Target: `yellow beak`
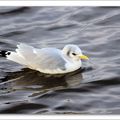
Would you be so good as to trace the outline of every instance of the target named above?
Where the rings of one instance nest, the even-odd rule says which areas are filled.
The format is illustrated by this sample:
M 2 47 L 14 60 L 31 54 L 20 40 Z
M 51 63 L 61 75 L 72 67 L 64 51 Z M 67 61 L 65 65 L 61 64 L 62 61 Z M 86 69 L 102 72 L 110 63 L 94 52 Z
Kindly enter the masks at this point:
M 89 60 L 89 58 L 88 57 L 84 55 L 80 55 L 80 59 L 85 60 Z

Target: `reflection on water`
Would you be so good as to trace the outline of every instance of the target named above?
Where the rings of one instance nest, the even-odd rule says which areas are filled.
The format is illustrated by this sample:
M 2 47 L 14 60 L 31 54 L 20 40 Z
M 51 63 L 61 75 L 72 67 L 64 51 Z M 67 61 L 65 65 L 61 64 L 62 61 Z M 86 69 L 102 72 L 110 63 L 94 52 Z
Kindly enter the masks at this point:
M 20 93 L 19 92 L 23 93 L 23 91 L 29 92 L 29 95 L 26 95 L 31 98 L 31 97 L 35 97 L 40 95 L 40 96 L 44 95 L 48 92 L 57 90 L 71 88 L 75 86 L 79 85 L 82 80 L 82 74 L 79 73 L 85 70 L 84 69 L 80 69 L 74 72 L 66 74 L 56 75 L 43 74 L 41 73 L 40 72 L 25 68 L 26 69 L 22 69 L 22 71 L 10 73 L 3 79 L 1 80 L 5 82 L 0 83 L 1 97 L 3 97 L 7 94 L 9 101 L 9 92 L 13 93 L 19 91 L 16 95 L 17 97 Z M 4 101 L 4 104 L 11 104 L 11 102 L 7 103 L 9 102 Z M 9 111 L 8 114 L 12 110 L 7 110 L 6 112 Z M 3 113 L 5 112 L 4 110 L 0 112 Z M 21 101 L 20 99 L 19 102 Z M 18 109 L 19 111 L 19 106 Z
M 43 74 L 39 72 L 32 70 L 28 69 L 23 66 L 8 60 L 4 58 L 0 58 L 0 113 L 5 113 L 42 114 L 120 114 L 120 57 L 119 53 L 120 49 L 120 7 L 0 7 L 0 50 L 14 50 L 19 42 L 23 42 L 38 48 L 47 47 L 52 47 L 63 48 L 67 44 L 76 44 L 82 49 L 83 53 L 90 57 L 90 61 L 88 62 L 83 61 L 83 67 L 76 71 L 71 73 L 59 75 L 53 75 Z
M 54 75 L 44 74 L 40 73 L 40 72 L 25 68 L 25 69 L 22 70 L 22 71 L 8 74 L 9 75 L 5 78 L 1 80 L 5 82 L 3 82 L 0 84 L 2 88 L 1 89 L 1 90 L 8 89 L 6 90 L 12 89 L 13 91 L 16 90 L 20 89 L 29 90 L 33 90 L 43 92 L 50 90 L 54 90 L 70 87 L 74 86 L 79 85 L 82 79 L 82 74 L 78 73 L 79 72 L 83 70 L 78 70 L 74 72 L 66 74 L 62 74 Z

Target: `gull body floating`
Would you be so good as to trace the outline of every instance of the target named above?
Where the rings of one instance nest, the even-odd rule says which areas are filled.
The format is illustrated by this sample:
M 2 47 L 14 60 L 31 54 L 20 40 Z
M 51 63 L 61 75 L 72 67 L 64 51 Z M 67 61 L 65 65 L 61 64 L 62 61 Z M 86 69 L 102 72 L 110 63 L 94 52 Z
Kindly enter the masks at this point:
M 82 66 L 82 61 L 80 60 L 88 60 L 89 58 L 87 56 L 83 55 L 81 50 L 77 45 L 69 44 L 65 46 L 62 50 L 60 49 L 48 47 L 49 48 L 40 48 L 42 49 L 35 48 L 26 44 L 22 43 L 21 42 L 18 46 L 17 44 L 17 49 L 14 51 L 0 51 L 0 56 L 5 57 L 9 60 L 13 61 L 20 64 L 27 66 L 28 68 L 36 70 L 43 73 L 52 74 L 59 74 L 68 73 L 74 71 L 78 69 Z

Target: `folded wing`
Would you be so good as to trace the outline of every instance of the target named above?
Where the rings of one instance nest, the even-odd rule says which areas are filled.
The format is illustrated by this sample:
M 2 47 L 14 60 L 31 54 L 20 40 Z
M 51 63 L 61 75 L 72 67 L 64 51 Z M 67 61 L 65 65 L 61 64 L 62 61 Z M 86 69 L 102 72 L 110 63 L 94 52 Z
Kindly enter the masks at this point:
M 60 50 L 52 48 L 46 48 L 40 49 L 36 49 L 31 46 L 30 46 L 22 43 L 16 46 L 18 47 L 15 52 L 11 52 L 11 54 L 9 55 L 7 55 L 7 59 L 11 60 L 20 64 L 25 65 L 30 68 L 33 69 L 44 71 L 45 70 L 54 70 L 59 69 L 63 70 L 67 69 L 65 67 L 66 62 L 61 55 Z

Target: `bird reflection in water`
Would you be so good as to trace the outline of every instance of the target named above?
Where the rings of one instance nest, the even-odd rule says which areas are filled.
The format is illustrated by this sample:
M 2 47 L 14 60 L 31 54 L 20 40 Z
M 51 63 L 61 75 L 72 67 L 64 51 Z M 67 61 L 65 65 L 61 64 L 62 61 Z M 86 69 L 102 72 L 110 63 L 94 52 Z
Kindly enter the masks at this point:
M 12 73 L 8 73 L 8 76 L 7 76 L 2 80 L 5 81 L 0 84 L 0 89 L 6 91 L 10 91 L 23 90 L 28 91 L 26 90 L 33 91 L 34 91 L 32 95 L 33 96 L 40 94 L 45 93 L 52 90 L 57 90 L 64 89 L 77 86 L 78 85 L 79 85 L 82 79 L 82 73 L 83 69 L 80 69 L 74 72 L 66 74 L 62 74 L 54 75 L 44 74 L 37 71 L 32 70 L 27 68 L 25 68 L 21 70 L 22 71 Z

